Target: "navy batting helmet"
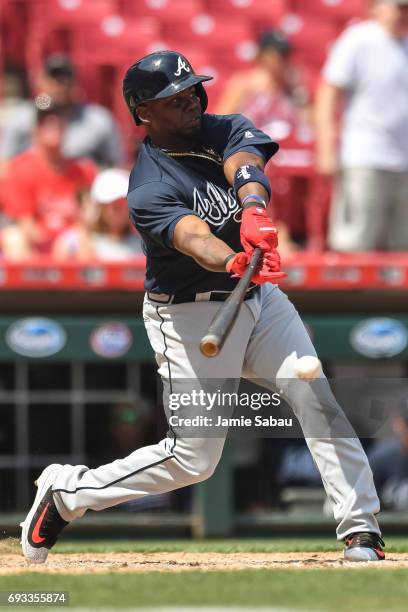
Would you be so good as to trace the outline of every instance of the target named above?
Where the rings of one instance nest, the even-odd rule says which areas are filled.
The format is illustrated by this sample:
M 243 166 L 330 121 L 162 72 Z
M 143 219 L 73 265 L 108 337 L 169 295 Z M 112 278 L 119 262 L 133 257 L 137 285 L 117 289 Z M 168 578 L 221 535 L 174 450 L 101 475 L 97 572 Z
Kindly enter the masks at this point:
M 190 63 L 182 54 L 166 50 L 147 55 L 131 66 L 126 72 L 123 83 L 123 94 L 128 107 L 137 125 L 141 124 L 136 112 L 137 106 L 146 101 L 164 98 L 174 95 L 190 87 L 195 86 L 201 103 L 202 113 L 206 110 L 208 102 L 207 95 L 202 84 L 203 81 L 212 80 L 211 76 L 196 75 Z

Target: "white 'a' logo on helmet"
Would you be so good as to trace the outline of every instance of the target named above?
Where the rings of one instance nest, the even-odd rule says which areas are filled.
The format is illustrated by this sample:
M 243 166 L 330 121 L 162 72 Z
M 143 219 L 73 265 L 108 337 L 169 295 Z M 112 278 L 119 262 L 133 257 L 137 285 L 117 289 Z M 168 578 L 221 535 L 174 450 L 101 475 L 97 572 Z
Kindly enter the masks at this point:
M 183 57 L 178 56 L 178 66 L 177 70 L 174 74 L 175 76 L 179 76 L 181 75 L 181 71 L 184 70 L 189 73 L 191 70 L 190 68 L 182 58 Z

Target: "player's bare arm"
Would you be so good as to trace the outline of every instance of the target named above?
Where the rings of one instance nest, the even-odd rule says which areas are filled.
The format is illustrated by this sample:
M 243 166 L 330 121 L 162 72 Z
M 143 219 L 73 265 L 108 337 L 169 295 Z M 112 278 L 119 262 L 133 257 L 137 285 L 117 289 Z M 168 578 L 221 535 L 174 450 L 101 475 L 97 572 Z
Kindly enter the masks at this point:
M 273 252 L 277 256 L 275 250 L 278 245 L 278 230 L 267 215 L 266 208 L 271 196 L 271 188 L 268 179 L 264 173 L 264 160 L 260 156 L 247 151 L 241 151 L 229 156 L 224 165 L 224 173 L 227 179 L 233 186 L 238 199 L 243 209 L 240 233 L 241 242 L 247 255 L 251 256 L 255 247 L 260 248 L 264 253 Z
M 189 215 L 181 218 L 175 228 L 173 240 L 173 245 L 176 249 L 184 254 L 192 257 L 199 265 L 208 270 L 214 272 L 226 272 L 226 265 L 225 261 L 228 256 L 235 253 L 226 243 L 215 236 L 211 231 L 207 223 L 201 219 L 193 215 Z

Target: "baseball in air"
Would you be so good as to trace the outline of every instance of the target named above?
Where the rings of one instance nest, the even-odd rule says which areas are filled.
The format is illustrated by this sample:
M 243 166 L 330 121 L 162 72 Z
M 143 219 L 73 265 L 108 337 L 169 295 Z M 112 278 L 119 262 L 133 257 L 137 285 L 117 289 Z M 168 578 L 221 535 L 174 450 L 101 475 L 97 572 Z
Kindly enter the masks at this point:
M 317 357 L 313 356 L 303 356 L 299 358 L 295 366 L 295 374 L 298 379 L 305 380 L 314 380 L 320 376 L 321 370 L 321 362 Z

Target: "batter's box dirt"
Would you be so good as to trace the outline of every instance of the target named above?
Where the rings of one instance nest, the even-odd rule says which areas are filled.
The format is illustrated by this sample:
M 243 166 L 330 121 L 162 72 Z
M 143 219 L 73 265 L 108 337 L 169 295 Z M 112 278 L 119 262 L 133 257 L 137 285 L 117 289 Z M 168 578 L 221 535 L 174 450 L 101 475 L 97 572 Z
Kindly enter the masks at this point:
M 359 563 L 345 562 L 342 557 L 342 551 L 337 552 L 261 553 L 170 553 L 111 553 L 50 554 L 49 559 L 45 565 L 29 565 L 20 554 L 0 553 L 0 575 L 22 574 L 28 571 L 51 574 L 72 574 L 117 572 L 122 573 L 145 573 L 155 571 L 171 572 L 190 571 L 219 571 L 253 569 L 276 569 L 355 568 L 393 568 L 408 567 L 408 553 L 390 553 L 385 561 L 370 563 Z

